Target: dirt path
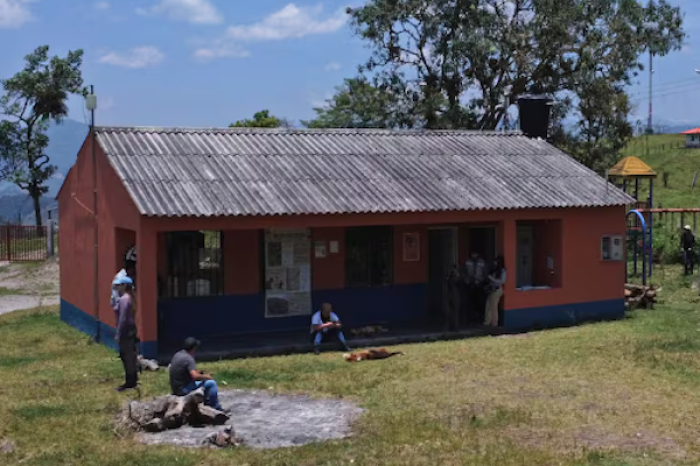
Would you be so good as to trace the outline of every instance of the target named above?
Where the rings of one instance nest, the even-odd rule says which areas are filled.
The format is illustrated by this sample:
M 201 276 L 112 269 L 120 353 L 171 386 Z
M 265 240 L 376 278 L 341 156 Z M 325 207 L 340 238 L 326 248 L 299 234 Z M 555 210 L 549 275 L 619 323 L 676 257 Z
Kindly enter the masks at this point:
M 59 304 L 59 274 L 58 263 L 55 259 L 39 263 L 14 263 L 0 262 L 0 314 L 43 306 L 51 306 Z

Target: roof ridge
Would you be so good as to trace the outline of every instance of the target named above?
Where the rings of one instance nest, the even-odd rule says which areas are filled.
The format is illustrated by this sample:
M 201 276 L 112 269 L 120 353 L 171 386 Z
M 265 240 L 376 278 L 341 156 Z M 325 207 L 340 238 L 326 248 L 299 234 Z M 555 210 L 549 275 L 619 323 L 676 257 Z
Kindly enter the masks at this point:
M 148 126 L 96 126 L 97 133 L 161 133 L 170 134 L 174 133 L 205 134 L 308 134 L 348 134 L 365 135 L 369 134 L 384 135 L 472 135 L 495 136 L 525 136 L 520 130 L 505 131 L 495 130 L 443 129 L 395 129 L 373 128 L 269 128 L 247 127 L 182 127 L 176 126 L 170 127 Z

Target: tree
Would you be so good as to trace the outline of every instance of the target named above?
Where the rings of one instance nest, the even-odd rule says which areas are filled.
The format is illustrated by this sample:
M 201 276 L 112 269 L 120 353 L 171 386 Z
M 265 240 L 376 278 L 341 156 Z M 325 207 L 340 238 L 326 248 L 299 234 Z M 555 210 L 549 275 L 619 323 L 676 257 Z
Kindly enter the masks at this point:
M 25 68 L 11 78 L 1 81 L 4 93 L 0 100 L 0 112 L 7 118 L 0 123 L 0 161 L 8 178 L 22 189 L 28 192 L 33 201 L 37 227 L 42 225 L 41 210 L 41 198 L 49 189 L 43 184 L 55 173 L 56 169 L 45 152 L 48 144 L 48 138 L 45 133 L 50 120 L 59 123 L 68 115 L 67 100 L 70 95 L 84 92 L 81 70 L 83 50 L 70 51 L 64 59 L 57 56 L 49 57 L 49 46 L 41 46 L 25 57 Z
M 348 10 L 354 31 L 371 46 L 371 58 L 360 68 L 360 72 L 373 75 L 373 85 L 396 92 L 414 89 L 417 95 L 414 101 L 427 128 L 446 128 L 495 129 L 501 122 L 510 105 L 534 86 L 566 103 L 568 114 L 556 113 L 559 118 L 570 116 L 578 119 L 577 130 L 590 129 L 566 134 L 567 144 L 582 142 L 588 157 L 607 156 L 630 137 L 620 119 L 628 117 L 630 105 L 623 90 L 644 67 L 639 57 L 648 52 L 661 56 L 680 48 L 685 37 L 680 9 L 660 0 L 645 6 L 634 0 L 369 0 L 364 6 Z M 614 143 L 599 139 L 598 125 L 614 121 L 616 129 L 604 135 L 617 139 Z M 598 90 L 611 99 L 604 101 L 591 93 Z
M 262 111 L 255 113 L 252 120 L 248 119 L 240 120 L 229 125 L 231 127 L 256 127 L 267 128 L 290 127 L 292 126 L 290 122 L 285 119 L 281 119 L 270 114 L 269 110 L 262 110 Z
M 415 119 L 409 114 L 411 106 L 404 94 L 397 94 L 375 87 L 364 78 L 345 79 L 343 85 L 337 87 L 335 95 L 326 101 L 325 106 L 313 108 L 317 118 L 307 121 L 302 121 L 302 125 L 312 128 L 409 128 L 415 125 Z

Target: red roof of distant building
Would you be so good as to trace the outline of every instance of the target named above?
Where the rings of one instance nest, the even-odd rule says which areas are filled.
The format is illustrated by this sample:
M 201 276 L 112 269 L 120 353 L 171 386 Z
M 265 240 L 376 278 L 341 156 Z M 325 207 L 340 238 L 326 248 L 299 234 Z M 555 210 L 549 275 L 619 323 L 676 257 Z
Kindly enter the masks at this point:
M 700 127 L 699 127 L 697 128 L 696 128 L 682 132 L 681 134 L 691 135 L 700 134 Z

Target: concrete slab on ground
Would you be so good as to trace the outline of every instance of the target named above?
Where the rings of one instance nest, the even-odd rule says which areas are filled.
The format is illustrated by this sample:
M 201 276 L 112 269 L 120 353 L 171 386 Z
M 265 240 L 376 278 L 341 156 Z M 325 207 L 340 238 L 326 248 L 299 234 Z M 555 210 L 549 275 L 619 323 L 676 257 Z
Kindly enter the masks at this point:
M 233 425 L 237 437 L 242 438 L 246 447 L 262 449 L 297 446 L 336 439 L 340 439 L 350 436 L 352 425 L 364 410 L 349 401 L 337 399 L 313 399 L 305 395 L 283 395 L 264 390 L 221 390 L 219 394 L 219 399 L 223 407 L 233 409 L 229 423 Z M 156 445 L 174 445 L 184 447 L 203 447 L 202 442 L 209 434 L 223 430 L 225 426 L 214 426 L 198 427 L 185 426 L 180 428 L 157 433 L 144 433 L 139 435 L 139 440 L 145 444 Z

